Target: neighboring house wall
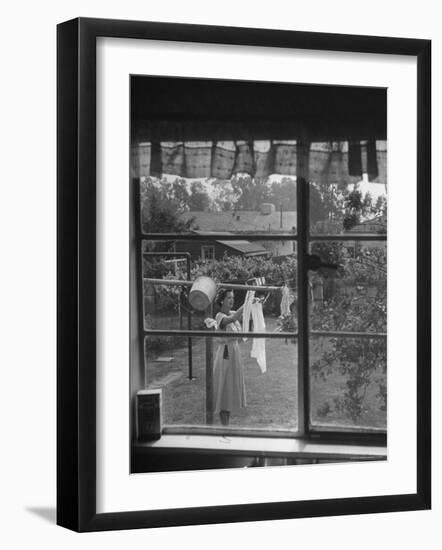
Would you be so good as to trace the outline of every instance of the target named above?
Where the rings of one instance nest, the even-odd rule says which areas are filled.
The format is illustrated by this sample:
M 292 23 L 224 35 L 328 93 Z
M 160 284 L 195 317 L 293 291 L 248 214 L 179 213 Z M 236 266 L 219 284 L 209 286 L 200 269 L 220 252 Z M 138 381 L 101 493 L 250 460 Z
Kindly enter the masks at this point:
M 257 241 L 260 245 L 270 252 L 272 257 L 276 257 L 292 255 L 294 253 L 295 249 L 294 241 Z
M 214 247 L 215 257 L 216 260 L 221 260 L 226 253 L 229 256 L 243 256 L 241 252 L 230 248 L 216 241 L 209 241 L 200 240 L 196 241 L 176 241 L 175 247 L 177 252 L 190 252 L 192 261 L 201 260 L 202 258 L 202 247 Z

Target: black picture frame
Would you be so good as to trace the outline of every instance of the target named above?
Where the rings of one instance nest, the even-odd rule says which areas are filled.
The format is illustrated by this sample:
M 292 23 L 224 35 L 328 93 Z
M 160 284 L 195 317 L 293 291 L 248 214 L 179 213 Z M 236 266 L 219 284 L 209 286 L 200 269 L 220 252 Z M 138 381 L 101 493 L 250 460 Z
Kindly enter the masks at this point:
M 57 211 L 57 348 L 57 524 L 78 532 L 280 519 L 429 509 L 431 505 L 431 346 L 430 335 L 431 199 L 431 42 L 426 40 L 241 28 L 100 19 L 79 18 L 57 25 L 57 93 L 57 178 L 58 184 Z M 342 52 L 389 54 L 413 56 L 417 59 L 417 228 L 417 452 L 416 493 L 368 497 L 234 505 L 108 513 L 97 513 L 96 508 L 96 293 L 96 146 L 96 41 L 98 37 L 143 39 L 220 44 L 293 48 Z

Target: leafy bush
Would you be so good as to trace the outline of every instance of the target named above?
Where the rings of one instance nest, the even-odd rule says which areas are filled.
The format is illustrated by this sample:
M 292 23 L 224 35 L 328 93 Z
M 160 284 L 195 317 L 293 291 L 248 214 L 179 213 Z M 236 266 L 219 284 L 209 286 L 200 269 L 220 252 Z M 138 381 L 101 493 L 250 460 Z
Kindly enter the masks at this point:
M 312 373 L 315 378 L 324 382 L 338 373 L 345 378 L 345 389 L 343 394 L 323 403 L 317 411 L 318 416 L 325 417 L 333 413 L 349 417 L 356 423 L 363 413 L 368 388 L 375 386 L 377 403 L 371 405 L 381 411 L 385 411 L 387 403 L 386 382 L 387 354 L 385 338 L 359 338 L 337 337 L 328 339 L 327 349 L 323 351 L 321 357 L 312 363 Z M 386 298 L 385 289 L 373 297 L 368 297 L 362 287 L 357 287 L 354 296 L 339 296 L 314 308 L 311 317 L 312 330 L 348 331 L 382 333 L 386 332 Z

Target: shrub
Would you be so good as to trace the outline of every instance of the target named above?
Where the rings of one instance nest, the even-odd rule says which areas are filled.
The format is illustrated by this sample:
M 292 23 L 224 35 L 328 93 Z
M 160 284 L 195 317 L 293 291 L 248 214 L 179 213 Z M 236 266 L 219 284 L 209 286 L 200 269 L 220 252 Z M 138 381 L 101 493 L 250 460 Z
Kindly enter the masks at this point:
M 387 354 L 385 338 L 356 338 L 342 337 L 329 339 L 327 348 L 318 360 L 312 363 L 311 369 L 314 377 L 325 382 L 332 376 L 337 373 L 345 377 L 345 388 L 343 394 L 323 403 L 317 412 L 319 416 L 326 416 L 335 413 L 349 417 L 356 423 L 363 413 L 368 389 L 371 384 L 375 386 L 377 403 L 370 404 L 381 411 L 385 411 L 387 403 L 386 384 Z M 312 329 L 321 330 L 367 332 L 386 332 L 386 307 L 385 292 L 378 293 L 376 297 L 370 298 L 360 289 L 356 289 L 356 294 L 352 296 L 340 296 L 313 309 L 311 319 Z

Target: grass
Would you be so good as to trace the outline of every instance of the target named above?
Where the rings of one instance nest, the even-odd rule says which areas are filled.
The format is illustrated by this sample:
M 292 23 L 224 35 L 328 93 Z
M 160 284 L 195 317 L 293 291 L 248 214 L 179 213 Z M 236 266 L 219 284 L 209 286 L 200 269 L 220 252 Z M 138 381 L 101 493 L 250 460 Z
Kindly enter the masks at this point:
M 243 362 L 247 399 L 247 407 L 231 416 L 231 425 L 246 428 L 272 430 L 295 430 L 297 426 L 297 344 L 281 339 L 266 339 L 267 373 L 262 373 L 256 361 L 250 357 L 251 341 L 241 342 L 240 346 Z M 198 426 L 206 426 L 206 338 L 201 338 L 192 338 L 193 380 L 188 379 L 188 350 L 186 342 L 168 342 L 167 348 L 159 352 L 151 350 L 147 353 L 146 376 L 148 387 L 161 387 L 163 403 L 163 423 L 172 425 L 183 424 Z M 326 401 L 331 401 L 343 393 L 346 380 L 337 373 L 333 373 L 325 383 L 312 379 L 311 384 L 312 422 L 330 425 L 355 425 L 354 421 L 340 413 L 333 413 L 322 417 L 317 412 Z M 365 401 L 367 406 L 357 423 L 358 426 L 377 427 L 385 427 L 385 412 L 380 411 L 377 406 L 374 387 L 369 387 Z M 315 360 L 322 352 L 322 348 L 312 345 L 311 360 Z M 272 331 L 276 326 L 276 318 L 266 318 L 267 330 Z M 159 362 L 155 360 L 159 357 L 173 357 L 171 362 Z M 214 423 L 219 425 L 219 419 L 214 417 Z M 213 346 L 215 354 L 217 344 Z

